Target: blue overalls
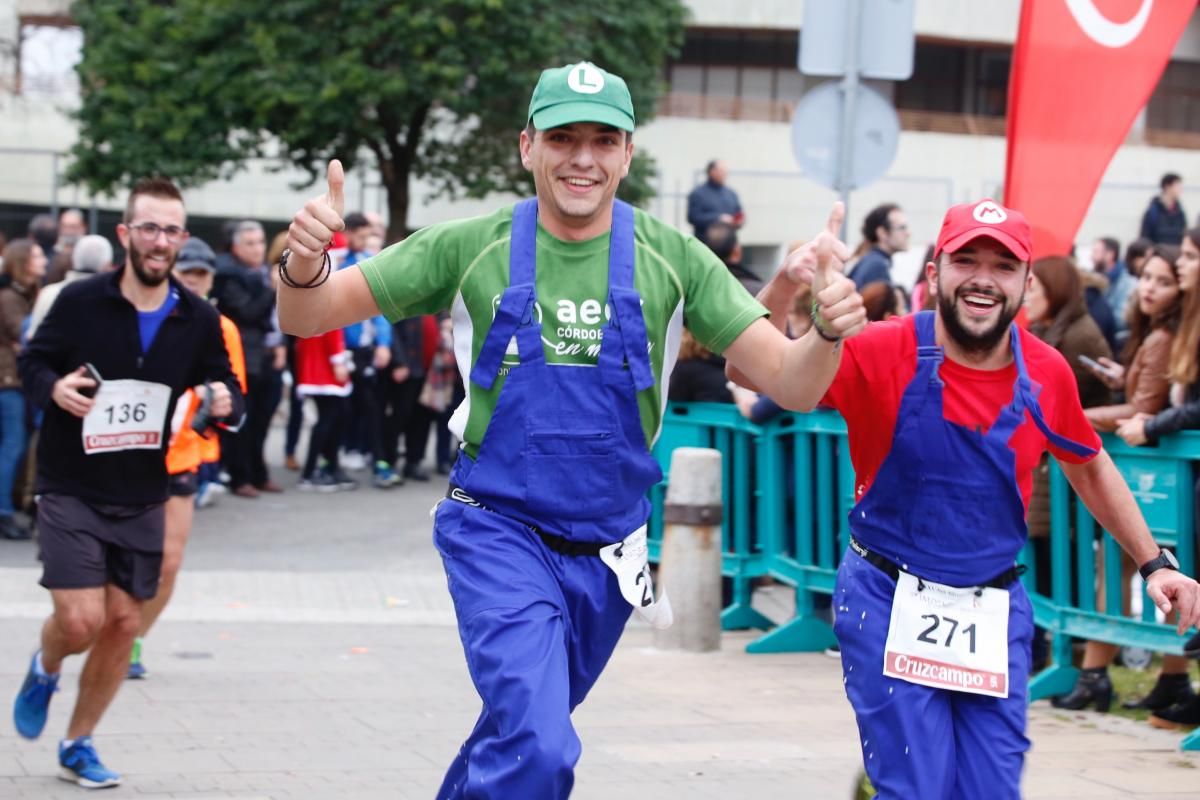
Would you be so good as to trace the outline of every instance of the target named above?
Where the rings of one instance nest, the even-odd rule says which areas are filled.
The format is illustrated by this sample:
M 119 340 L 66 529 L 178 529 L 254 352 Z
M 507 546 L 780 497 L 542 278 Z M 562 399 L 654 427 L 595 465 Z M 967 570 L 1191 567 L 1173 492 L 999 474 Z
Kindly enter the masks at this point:
M 509 281 L 470 378 L 486 390 L 493 385 L 514 334 L 521 362 L 508 373 L 476 458 L 459 455 L 449 481 L 480 505 L 443 501 L 435 514 L 434 541 L 443 559 L 471 678 L 483 701 L 483 713 L 448 771 L 437 798 L 551 799 L 569 796 L 581 748 L 569 714 L 587 695 L 613 651 L 632 609 L 620 593 L 615 575 L 594 554 L 597 545 L 618 542 L 647 521 L 647 489 L 661 480 L 661 470 L 649 453 L 637 405 L 637 393 L 654 385 L 639 297 L 634 288 L 634 219 L 632 207 L 617 201 L 611 231 L 608 299 L 611 310 L 596 368 L 546 365 L 540 325 L 534 321 L 537 202 L 531 198 L 514 207 Z
M 1015 324 L 1009 336 L 1017 372 L 1012 398 L 986 434 L 945 420 L 939 367 L 945 354 L 935 340 L 935 312 L 917 313 L 917 371 L 902 396 L 891 449 L 870 489 L 851 512 L 850 525 L 855 542 L 876 558 L 880 556 L 919 578 L 959 587 L 994 585 L 998 575 L 1011 595 L 1008 633 L 1009 695 L 1003 699 L 918 685 L 882 675 L 895 580 L 852 548 L 846 551 L 835 586 L 835 629 L 841 648 L 846 692 L 857 716 L 865 767 L 880 799 L 1017 798 L 1024 755 L 1030 744 L 1025 734 L 1027 690 L 1033 624 L 1031 603 L 1011 568 L 1027 536 L 1024 505 L 1017 482 L 1014 453 L 1007 443 L 1028 412 L 1047 438 L 1058 447 L 1084 456 L 1096 452 L 1051 432 L 1046 424 L 1027 373 Z

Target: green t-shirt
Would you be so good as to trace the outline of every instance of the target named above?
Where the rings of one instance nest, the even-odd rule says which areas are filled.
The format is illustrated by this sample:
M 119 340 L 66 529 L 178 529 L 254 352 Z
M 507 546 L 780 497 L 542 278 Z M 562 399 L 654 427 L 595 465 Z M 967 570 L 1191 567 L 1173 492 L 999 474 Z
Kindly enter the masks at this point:
M 466 399 L 451 419 L 450 428 L 464 442 L 469 455 L 476 456 L 509 368 L 519 362 L 512 344 L 491 390 L 484 390 L 468 380 L 504 290 L 508 287 L 512 207 L 506 207 L 490 215 L 430 226 L 359 264 L 381 312 L 391 321 L 450 309 L 453 321 L 456 358 L 467 389 Z M 655 386 L 639 393 L 638 404 L 647 443 L 656 440 L 667 397 L 666 388 L 677 357 L 683 322 L 699 342 L 719 354 L 765 311 L 705 245 L 637 209 L 635 213 L 635 288 L 641 296 Z M 547 364 L 595 366 L 607 314 L 609 233 L 581 242 L 562 241 L 539 226 L 537 233 L 536 296 L 535 319 L 541 322 Z

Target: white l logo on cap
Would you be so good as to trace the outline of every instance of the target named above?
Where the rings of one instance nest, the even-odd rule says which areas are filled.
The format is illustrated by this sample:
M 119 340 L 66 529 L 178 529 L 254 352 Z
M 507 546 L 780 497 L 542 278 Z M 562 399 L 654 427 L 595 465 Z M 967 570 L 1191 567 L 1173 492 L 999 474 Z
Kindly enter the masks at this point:
M 998 224 L 1002 223 L 1007 219 L 1007 215 L 1005 211 L 992 201 L 981 201 L 973 210 L 973 216 L 976 221 L 987 224 Z
M 573 91 L 583 94 L 594 94 L 600 92 L 604 86 L 604 78 L 602 73 L 590 63 L 583 62 L 572 67 L 568 75 L 568 85 Z

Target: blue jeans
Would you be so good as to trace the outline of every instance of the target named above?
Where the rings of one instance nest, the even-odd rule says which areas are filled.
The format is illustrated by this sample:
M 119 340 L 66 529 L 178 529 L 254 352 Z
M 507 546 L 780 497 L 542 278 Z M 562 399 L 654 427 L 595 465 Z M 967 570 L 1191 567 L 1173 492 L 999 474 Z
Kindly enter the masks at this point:
M 22 389 L 2 389 L 0 393 L 0 516 L 5 515 L 10 516 L 14 514 L 13 490 L 17 469 L 21 462 L 26 448 L 27 436 L 25 425 L 25 402 Z

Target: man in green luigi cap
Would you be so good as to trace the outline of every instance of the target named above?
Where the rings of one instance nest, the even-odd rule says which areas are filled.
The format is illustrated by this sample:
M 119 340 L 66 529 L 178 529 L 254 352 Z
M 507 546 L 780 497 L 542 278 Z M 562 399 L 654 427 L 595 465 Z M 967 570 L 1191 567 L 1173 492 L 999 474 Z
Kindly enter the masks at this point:
M 591 688 L 615 648 L 632 608 L 656 627 L 671 624 L 665 594 L 655 598 L 646 561 L 647 490 L 662 479 L 649 448 L 658 433 L 685 317 L 693 335 L 789 408 L 812 408 L 836 373 L 843 339 L 866 325 L 861 299 L 833 263 L 847 252 L 832 232 L 841 224 L 838 208 L 812 246 L 814 257 L 801 276 L 814 284 L 816 326 L 811 334 L 790 343 L 763 318 L 765 312 L 703 244 L 614 198 L 633 156 L 634 109 L 625 81 L 586 61 L 541 73 L 519 142 L 522 163 L 533 175 L 537 196 L 487 216 L 432 226 L 323 282 L 323 250 L 343 222 L 342 169 L 331 161 L 327 193 L 310 201 L 293 218 L 281 271 L 279 318 L 286 332 L 306 337 L 382 313 L 393 320 L 451 309 L 458 366 L 467 380 L 467 395 L 449 425 L 463 443 L 434 522 L 434 541 L 444 563 L 469 670 L 484 705 L 478 722 L 445 776 L 438 798 L 567 798 L 581 747 L 569 717 Z

